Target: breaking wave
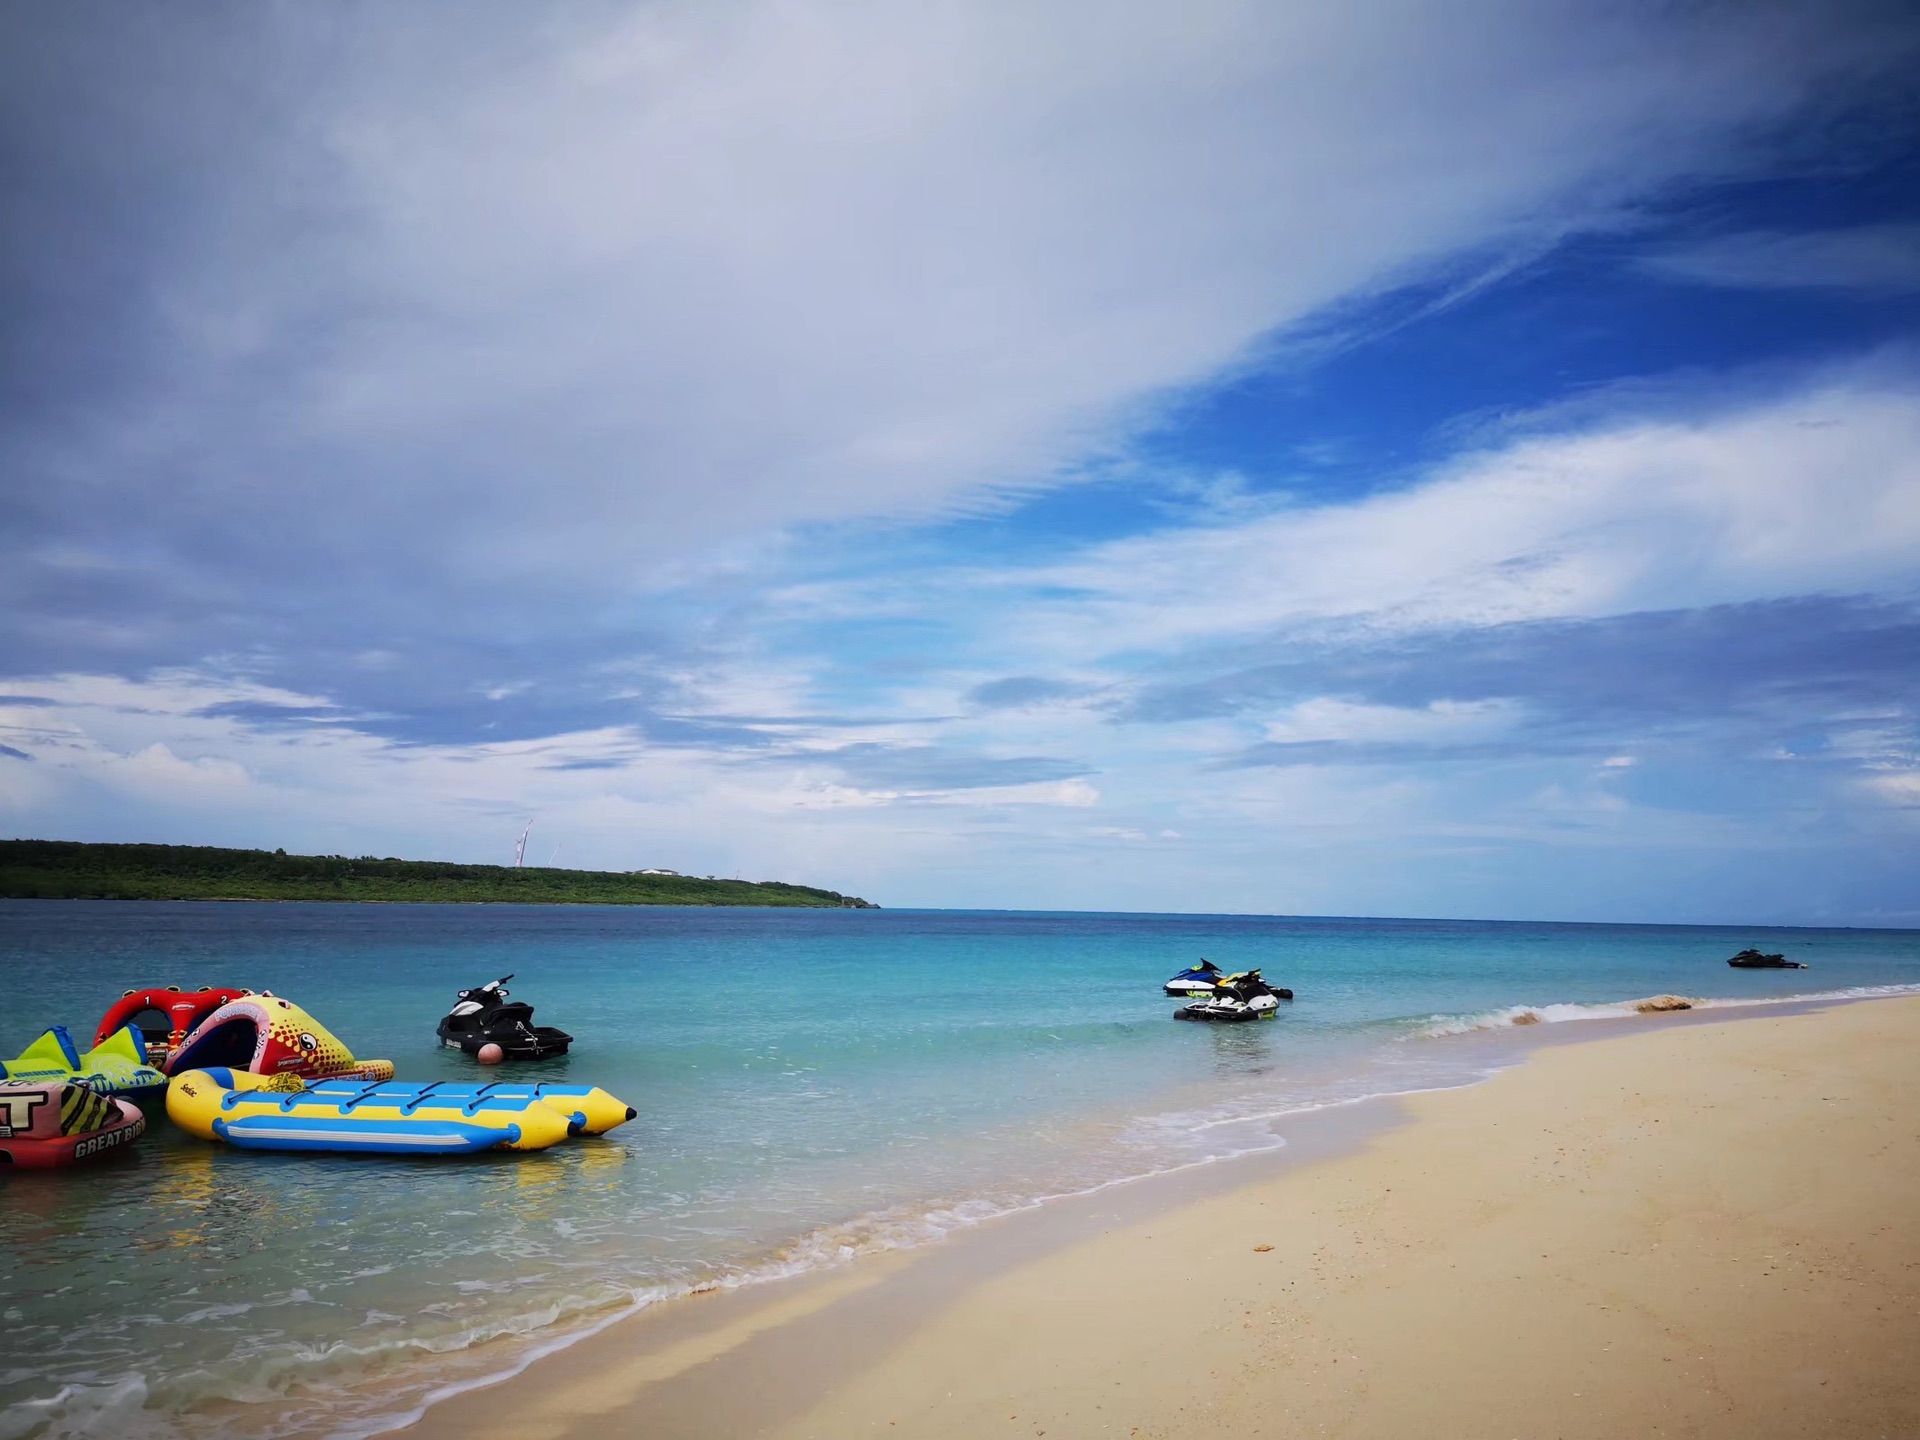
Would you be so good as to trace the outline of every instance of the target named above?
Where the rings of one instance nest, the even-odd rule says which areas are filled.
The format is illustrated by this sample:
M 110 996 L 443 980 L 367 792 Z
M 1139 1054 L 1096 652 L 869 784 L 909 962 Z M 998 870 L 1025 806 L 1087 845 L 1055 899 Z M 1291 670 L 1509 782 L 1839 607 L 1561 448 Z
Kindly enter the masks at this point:
M 1761 997 L 1693 997 L 1663 994 L 1613 1002 L 1516 1005 L 1463 1014 L 1436 1014 L 1419 1023 L 1411 1038 L 1432 1038 L 1540 1024 L 1639 1018 L 1646 1015 L 1689 1010 L 1754 1008 L 1784 1005 L 1837 1002 L 1920 994 L 1920 984 L 1890 984 Z

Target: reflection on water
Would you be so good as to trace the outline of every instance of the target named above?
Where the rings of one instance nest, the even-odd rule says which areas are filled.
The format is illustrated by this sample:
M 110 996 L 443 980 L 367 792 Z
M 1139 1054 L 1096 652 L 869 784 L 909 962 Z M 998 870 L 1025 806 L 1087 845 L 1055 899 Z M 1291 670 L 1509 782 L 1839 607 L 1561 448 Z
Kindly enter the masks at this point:
M 1230 1024 L 1191 1022 L 1206 1029 L 1213 1037 L 1216 1073 L 1225 1076 L 1250 1076 L 1268 1073 L 1273 1064 L 1277 1049 L 1284 1038 L 1276 1033 L 1285 1021 L 1283 1016 L 1271 1021 L 1252 1021 Z

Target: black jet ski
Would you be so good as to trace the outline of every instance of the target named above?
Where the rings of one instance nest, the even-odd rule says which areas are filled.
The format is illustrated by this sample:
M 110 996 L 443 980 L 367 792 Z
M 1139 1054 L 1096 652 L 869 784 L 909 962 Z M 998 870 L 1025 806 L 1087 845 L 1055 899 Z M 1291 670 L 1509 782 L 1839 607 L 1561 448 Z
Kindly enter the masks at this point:
M 1202 959 L 1165 982 L 1164 991 L 1167 995 L 1198 997 L 1212 994 L 1223 975 L 1219 968 L 1209 961 Z
M 1803 963 L 1789 960 L 1780 954 L 1765 954 L 1749 947 L 1728 960 L 1729 966 L 1736 968 L 1758 968 L 1791 969 L 1807 968 Z
M 1174 1017 L 1178 1019 L 1228 1023 L 1275 1018 L 1281 1000 L 1291 1001 L 1294 993 L 1289 989 L 1267 985 L 1259 970 L 1220 977 L 1211 995 L 1181 1008 Z
M 483 986 L 459 991 L 456 1004 L 440 1023 L 437 1032 L 443 1044 L 474 1056 L 488 1043 L 499 1045 L 507 1060 L 536 1060 L 567 1054 L 572 1035 L 554 1027 L 532 1025 L 533 1007 L 526 1003 L 510 1001 L 506 981 L 514 977 L 510 974 Z

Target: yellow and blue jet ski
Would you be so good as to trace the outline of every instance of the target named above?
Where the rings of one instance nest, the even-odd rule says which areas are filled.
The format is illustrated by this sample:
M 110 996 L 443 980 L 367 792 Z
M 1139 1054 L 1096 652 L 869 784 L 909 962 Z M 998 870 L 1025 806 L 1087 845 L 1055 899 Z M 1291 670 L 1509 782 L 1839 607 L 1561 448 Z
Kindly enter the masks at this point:
M 174 1123 L 191 1134 L 245 1148 L 420 1155 L 462 1154 L 497 1148 L 525 1151 L 549 1148 L 592 1122 L 607 1130 L 633 1113 L 604 1092 L 584 1087 L 546 1087 L 536 1084 L 455 1084 L 326 1080 L 307 1082 L 291 1075 L 263 1076 L 221 1066 L 174 1075 L 167 1092 L 167 1113 Z M 545 1087 L 577 1092 L 551 1098 L 535 1093 Z
M 1163 987 L 1164 993 L 1175 996 L 1200 997 L 1212 994 L 1224 976 L 1222 971 L 1212 962 L 1203 958 L 1166 981 Z

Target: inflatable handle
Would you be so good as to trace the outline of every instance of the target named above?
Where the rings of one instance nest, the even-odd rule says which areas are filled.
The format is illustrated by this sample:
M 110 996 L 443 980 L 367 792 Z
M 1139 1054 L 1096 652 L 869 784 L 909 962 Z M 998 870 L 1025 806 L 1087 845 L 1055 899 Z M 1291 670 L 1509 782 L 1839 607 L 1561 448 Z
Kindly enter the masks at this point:
M 369 1099 L 378 1091 L 383 1083 L 377 1081 L 366 1085 L 363 1089 L 342 1099 L 337 1106 L 337 1112 L 344 1116 L 349 1114 L 353 1109 Z

